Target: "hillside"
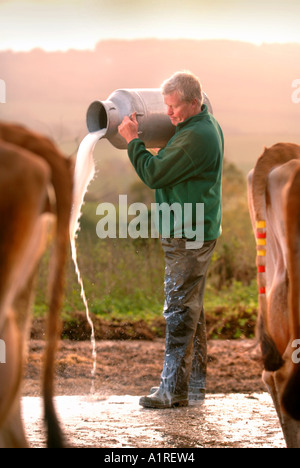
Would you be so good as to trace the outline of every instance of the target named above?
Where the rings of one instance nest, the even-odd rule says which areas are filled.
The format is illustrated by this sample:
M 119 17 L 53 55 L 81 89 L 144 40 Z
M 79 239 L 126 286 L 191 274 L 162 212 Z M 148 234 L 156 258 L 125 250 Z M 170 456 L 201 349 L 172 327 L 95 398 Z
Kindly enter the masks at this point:
M 86 134 L 85 118 L 86 110 L 91 101 L 98 99 L 105 100 L 114 89 L 129 87 L 159 87 L 163 80 L 178 69 L 190 69 L 201 78 L 204 89 L 211 99 L 214 111 L 224 130 L 228 157 L 242 166 L 246 171 L 260 153 L 264 144 L 269 145 L 281 140 L 300 142 L 299 134 L 300 106 L 292 102 L 292 82 L 299 77 L 300 44 L 272 44 L 257 46 L 246 43 L 230 41 L 153 40 L 99 42 L 94 51 L 45 52 L 37 49 L 27 53 L 0 52 L 0 78 L 6 82 L 7 89 L 6 104 L 0 104 L 0 118 L 22 122 L 40 131 L 48 133 L 60 143 L 70 140 L 78 142 Z

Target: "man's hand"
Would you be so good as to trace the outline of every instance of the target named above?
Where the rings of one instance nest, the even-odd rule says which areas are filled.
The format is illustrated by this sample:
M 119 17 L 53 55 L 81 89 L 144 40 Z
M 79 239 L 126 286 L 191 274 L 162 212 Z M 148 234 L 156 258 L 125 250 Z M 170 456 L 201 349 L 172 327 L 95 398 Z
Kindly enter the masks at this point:
M 131 116 L 131 118 L 127 116 L 124 117 L 123 122 L 119 125 L 118 130 L 121 136 L 126 140 L 127 144 L 131 141 L 136 138 L 138 138 L 138 123 L 136 117 L 136 112 L 134 112 Z

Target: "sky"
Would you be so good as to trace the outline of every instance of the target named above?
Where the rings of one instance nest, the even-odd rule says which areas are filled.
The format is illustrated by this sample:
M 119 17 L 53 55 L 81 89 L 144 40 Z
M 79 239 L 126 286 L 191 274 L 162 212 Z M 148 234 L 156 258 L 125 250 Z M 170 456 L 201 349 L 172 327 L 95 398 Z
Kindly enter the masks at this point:
M 299 26 L 300 10 L 300 0 L 131 0 L 0 0 L 0 50 L 11 49 L 17 51 L 26 51 L 35 48 L 41 48 L 48 51 L 75 49 L 93 49 L 98 41 L 109 39 L 165 38 L 176 39 L 180 38 L 195 39 L 224 39 L 245 41 L 257 44 L 277 42 L 281 43 L 292 42 L 300 43 L 300 30 Z

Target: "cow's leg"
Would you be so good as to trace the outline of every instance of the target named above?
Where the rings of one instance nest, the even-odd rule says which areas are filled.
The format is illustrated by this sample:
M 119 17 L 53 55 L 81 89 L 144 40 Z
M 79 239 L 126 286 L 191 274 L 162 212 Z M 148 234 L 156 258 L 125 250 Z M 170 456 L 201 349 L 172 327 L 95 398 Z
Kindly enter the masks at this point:
M 22 376 L 27 355 L 27 339 L 30 331 L 31 315 L 31 311 L 34 300 L 35 292 L 35 286 L 40 258 L 52 236 L 55 223 L 53 215 L 45 213 L 39 217 L 29 245 L 29 252 L 27 258 L 31 259 L 33 271 L 27 282 L 17 296 L 14 301 L 13 307 L 14 311 L 13 334 L 18 340 L 19 345 L 20 369 L 20 375 Z M 22 378 L 20 378 L 18 384 L 15 401 L 12 405 L 12 409 L 11 414 L 4 426 L 2 433 L 3 442 L 5 447 L 12 446 L 19 448 L 28 446 L 23 426 L 20 407 Z M 1 432 L 0 434 L 0 448 L 1 446 Z
M 16 406 L 11 416 L 0 430 L 0 448 L 29 448 L 29 446 L 25 433 L 22 421 L 20 402 L 19 397 L 17 402 L 16 400 Z
M 3 340 L 7 343 L 6 349 L 7 351 L 6 364 L 0 364 L 0 448 L 5 447 L 19 448 L 28 447 L 21 416 L 20 402 L 21 400 L 21 388 L 22 379 L 27 353 L 27 338 L 29 333 L 31 318 L 30 312 L 34 298 L 35 289 L 34 286 L 36 279 L 38 266 L 33 273 L 24 287 L 17 296 L 14 302 L 14 312 L 9 314 L 5 329 L 3 336 Z M 34 264 L 37 264 L 40 254 L 45 248 L 47 235 L 52 226 L 47 216 L 41 216 L 36 230 L 37 236 L 32 236 L 35 241 L 36 251 L 32 253 L 32 260 Z M 5 407 L 1 408 L 1 402 L 7 401 L 8 395 L 12 395 L 10 401 Z M 6 397 L 1 393 L 5 391 Z M 5 369 L 1 366 L 9 366 Z M 7 379 L 6 375 L 8 371 L 9 375 Z M 5 411 L 9 413 L 5 417 Z M 39 248 L 37 242 L 40 241 Z
M 285 416 L 282 412 L 280 401 L 280 395 L 276 381 L 275 372 L 263 371 L 263 380 L 266 386 L 268 391 L 272 398 L 274 406 L 276 410 L 281 426 L 284 437 L 288 448 L 290 448 L 291 443 L 292 445 L 296 441 L 291 440 L 290 427 L 289 421 L 287 421 Z
M 13 385 L 15 398 L 10 403 L 11 407 L 8 416 L 4 418 L 2 426 L 0 428 L 0 447 L 24 448 L 28 446 L 21 415 L 21 389 L 22 377 L 24 370 L 24 364 L 26 360 L 27 350 L 27 337 L 29 332 L 30 316 L 30 311 L 34 295 L 34 286 L 36 273 L 34 273 L 24 288 L 18 295 L 14 302 L 14 312 L 7 325 L 8 331 L 5 341 L 8 344 L 7 349 L 8 352 L 6 365 L 11 366 L 10 370 L 17 375 L 15 384 Z M 11 354 L 10 346 L 14 348 L 15 354 Z M 1 366 L 0 369 L 0 382 L 3 382 L 1 374 Z M 5 401 L 5 397 L 4 399 L 0 401 Z
M 266 371 L 263 372 L 263 380 L 271 396 L 279 419 L 284 437 L 286 442 L 287 448 L 300 448 L 300 423 L 294 420 L 288 415 L 284 411 L 282 407 L 281 400 L 282 393 L 286 380 L 285 374 L 287 369 L 285 365 L 283 368 L 278 371 L 274 372 L 270 372 Z
M 300 423 L 296 421 L 286 414 L 285 415 L 284 413 L 283 418 L 282 428 L 287 447 L 288 448 L 300 448 Z
M 20 386 L 22 378 L 23 368 L 23 351 L 22 338 L 14 319 L 14 314 L 11 310 L 7 316 L 3 330 L 1 334 L 1 338 L 6 344 L 6 363 L 0 365 L 0 447 L 8 448 L 27 447 L 28 445 L 22 423 L 20 412 Z
M 283 424 L 281 411 L 280 404 L 280 397 L 277 390 L 274 376 L 274 372 L 270 372 L 264 370 L 262 376 L 263 381 L 268 391 L 271 396 L 278 416 L 280 421 L 281 427 Z
M 286 385 L 287 379 L 290 374 L 290 363 L 286 360 L 284 366 L 278 371 L 274 372 L 274 380 L 279 402 L 279 407 L 281 424 L 283 432 L 286 442 L 288 448 L 300 448 L 300 422 L 290 417 L 286 412 L 283 407 L 282 402 L 282 396 Z

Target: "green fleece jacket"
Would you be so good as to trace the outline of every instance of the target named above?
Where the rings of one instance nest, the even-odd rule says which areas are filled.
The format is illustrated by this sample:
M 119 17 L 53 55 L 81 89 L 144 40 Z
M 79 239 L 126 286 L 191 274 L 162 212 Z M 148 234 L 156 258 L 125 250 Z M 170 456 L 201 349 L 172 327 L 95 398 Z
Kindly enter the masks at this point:
M 156 190 L 156 204 L 166 203 L 170 205 L 180 203 L 184 214 L 184 207 L 187 203 L 193 207 L 190 222 L 195 230 L 198 222 L 196 208 L 196 204 L 204 204 L 204 242 L 216 239 L 221 235 L 222 202 L 221 189 L 222 167 L 224 148 L 224 142 L 222 130 L 215 118 L 208 111 L 207 106 L 203 105 L 200 113 L 178 124 L 174 135 L 169 141 L 165 148 L 161 149 L 157 156 L 153 156 L 145 147 L 144 143 L 139 139 L 132 140 L 128 145 L 128 155 L 137 173 L 143 182 L 149 187 Z M 181 237 L 173 226 L 169 237 Z M 182 236 L 190 239 L 183 230 Z M 160 224 L 159 231 L 162 233 Z

